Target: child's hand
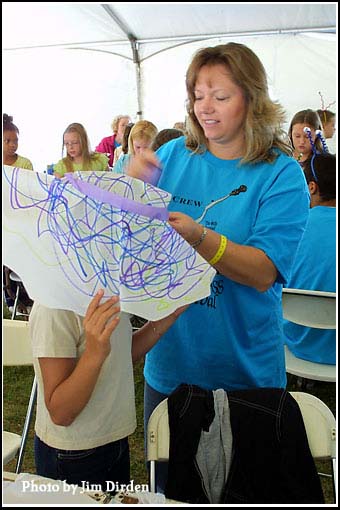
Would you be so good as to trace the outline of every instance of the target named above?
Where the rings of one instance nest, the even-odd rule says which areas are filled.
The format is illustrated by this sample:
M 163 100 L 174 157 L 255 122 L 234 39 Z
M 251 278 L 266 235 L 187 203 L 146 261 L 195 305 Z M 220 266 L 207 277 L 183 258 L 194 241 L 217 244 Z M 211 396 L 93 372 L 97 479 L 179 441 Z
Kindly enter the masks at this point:
M 120 305 L 115 306 L 119 299 L 117 295 L 100 304 L 100 301 L 105 291 L 100 290 L 91 301 L 88 307 L 84 320 L 84 326 L 86 337 L 86 350 L 94 356 L 102 358 L 104 360 L 110 352 L 110 338 L 112 333 L 118 325 L 119 319 Z
M 126 174 L 132 177 L 137 178 L 145 182 L 155 185 L 157 185 L 161 172 L 160 167 L 160 163 L 154 152 L 150 149 L 146 149 L 143 153 L 131 157 L 128 163 L 126 170 Z

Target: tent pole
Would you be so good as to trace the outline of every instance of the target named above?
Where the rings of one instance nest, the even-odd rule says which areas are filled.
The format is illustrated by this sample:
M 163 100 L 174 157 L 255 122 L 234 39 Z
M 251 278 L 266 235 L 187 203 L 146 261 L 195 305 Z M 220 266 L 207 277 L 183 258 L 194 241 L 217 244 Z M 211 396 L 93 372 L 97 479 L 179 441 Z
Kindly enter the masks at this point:
M 138 43 L 136 39 L 131 37 L 130 39 L 131 49 L 132 49 L 133 61 L 135 65 L 136 76 L 137 98 L 137 104 L 138 108 L 136 113 L 137 115 L 137 120 L 142 120 L 143 118 L 142 92 L 141 88 L 142 84 L 141 75 L 141 66 L 139 54 L 138 49 Z
M 136 112 L 138 120 L 141 120 L 143 117 L 142 100 L 141 85 L 141 71 L 140 58 L 138 50 L 138 43 L 137 38 L 132 32 L 130 28 L 117 14 L 111 5 L 105 4 L 101 4 L 102 7 L 106 12 L 114 21 L 124 33 L 128 39 L 131 45 L 133 61 L 135 65 L 136 71 L 137 100 L 137 112 Z

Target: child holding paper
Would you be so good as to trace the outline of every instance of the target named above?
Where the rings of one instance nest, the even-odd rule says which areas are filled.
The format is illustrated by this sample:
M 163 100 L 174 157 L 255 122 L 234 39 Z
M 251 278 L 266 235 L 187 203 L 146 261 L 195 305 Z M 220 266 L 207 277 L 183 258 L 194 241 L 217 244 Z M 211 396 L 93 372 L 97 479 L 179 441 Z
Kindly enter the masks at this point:
M 149 321 L 140 329 L 133 333 L 128 314 L 120 312 L 118 297 L 113 297 L 102 303 L 103 291 L 99 291 L 89 304 L 85 318 L 67 310 L 51 309 L 37 303 L 33 306 L 30 318 L 30 325 L 35 371 L 38 382 L 37 413 L 35 427 L 35 457 L 37 474 L 54 479 L 60 479 L 80 485 L 84 482 L 101 485 L 104 491 L 109 480 L 123 485 L 130 482 L 130 468 L 128 436 L 134 432 L 136 425 L 132 363 L 140 359 L 159 339 L 187 306 L 181 307 L 169 316 L 154 322 Z

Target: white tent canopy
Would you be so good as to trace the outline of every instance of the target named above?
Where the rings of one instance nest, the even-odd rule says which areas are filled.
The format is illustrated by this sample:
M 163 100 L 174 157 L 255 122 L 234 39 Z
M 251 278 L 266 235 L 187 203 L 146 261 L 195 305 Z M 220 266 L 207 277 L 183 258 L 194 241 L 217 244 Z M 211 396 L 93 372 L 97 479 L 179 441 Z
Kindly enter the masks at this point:
M 62 133 L 70 122 L 81 122 L 87 130 L 93 149 L 103 136 L 109 136 L 112 117 L 122 113 L 131 115 L 133 120 L 144 118 L 153 121 L 160 130 L 185 119 L 185 73 L 193 54 L 198 48 L 232 41 L 244 43 L 256 52 L 266 68 L 272 97 L 280 101 L 287 111 L 287 123 L 296 111 L 310 107 L 316 109 L 322 107 L 320 92 L 326 106 L 336 100 L 337 53 L 336 36 L 337 3 L 312 4 L 196 3 L 131 3 L 121 2 L 109 4 L 89 3 L 3 3 L 3 110 L 13 117 L 20 130 L 19 153 L 31 159 L 37 171 L 45 170 L 47 164 L 57 161 L 61 157 Z

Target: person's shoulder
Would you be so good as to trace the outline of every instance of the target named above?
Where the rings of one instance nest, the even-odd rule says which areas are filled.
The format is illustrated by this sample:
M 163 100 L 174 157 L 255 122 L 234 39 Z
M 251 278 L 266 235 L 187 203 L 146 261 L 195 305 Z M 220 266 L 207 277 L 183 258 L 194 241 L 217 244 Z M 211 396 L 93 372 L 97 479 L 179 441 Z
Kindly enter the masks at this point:
M 325 217 L 330 218 L 334 217 L 335 220 L 337 216 L 337 211 L 336 207 L 333 207 L 325 205 L 318 205 L 313 207 L 310 210 L 310 216 L 313 217 Z
M 54 166 L 53 168 L 54 172 L 60 173 L 64 173 L 66 172 L 66 168 L 65 164 L 64 159 L 60 159 Z
M 112 147 L 114 142 L 114 135 L 112 135 L 110 136 L 104 137 L 98 144 L 95 149 L 98 152 L 104 152 L 102 153 L 108 152 L 110 151 L 110 147 Z
M 108 156 L 104 153 L 98 152 L 93 152 L 91 156 L 92 156 L 92 158 L 99 161 L 104 162 L 107 164 L 109 160 Z
M 291 161 L 291 160 L 296 162 L 296 161 L 293 157 L 293 156 L 288 154 L 277 147 L 273 147 L 271 150 L 271 154 L 273 154 L 275 158 L 274 161 L 287 161 L 287 162 Z
M 49 323 L 53 325 L 59 325 L 62 327 L 66 327 L 67 324 L 71 324 L 75 325 L 82 321 L 83 318 L 71 310 L 51 308 L 44 305 L 36 301 L 35 301 L 32 307 L 30 315 L 30 322 L 33 328 L 36 323 L 45 324 Z
M 297 170 L 295 169 L 300 169 L 301 172 L 302 170 L 300 164 L 290 155 L 277 148 L 273 148 L 274 157 L 273 161 L 269 164 L 280 169 L 287 168 L 287 167 Z
M 65 158 L 63 158 L 59 160 L 54 166 L 60 166 L 58 167 L 62 166 L 65 166 Z
M 68 316 L 70 317 L 77 316 L 74 311 L 64 309 L 56 308 L 52 308 L 41 303 L 37 301 L 34 301 L 34 303 L 32 307 L 32 312 L 41 314 L 45 314 L 47 316 Z
M 18 155 L 17 162 L 18 166 L 21 168 L 32 170 L 33 170 L 33 165 L 31 161 L 27 158 L 20 155 Z
M 114 139 L 115 139 L 115 135 L 113 134 L 114 135 L 110 135 L 103 138 L 100 143 L 113 143 Z
M 124 169 L 128 162 L 131 157 L 131 155 L 122 153 L 113 167 L 113 172 L 118 174 L 123 173 L 124 173 Z
M 156 152 L 157 155 L 160 154 L 172 153 L 173 152 L 179 153 L 183 151 L 187 151 L 188 150 L 185 145 L 185 136 L 182 136 L 171 140 L 160 146 Z

